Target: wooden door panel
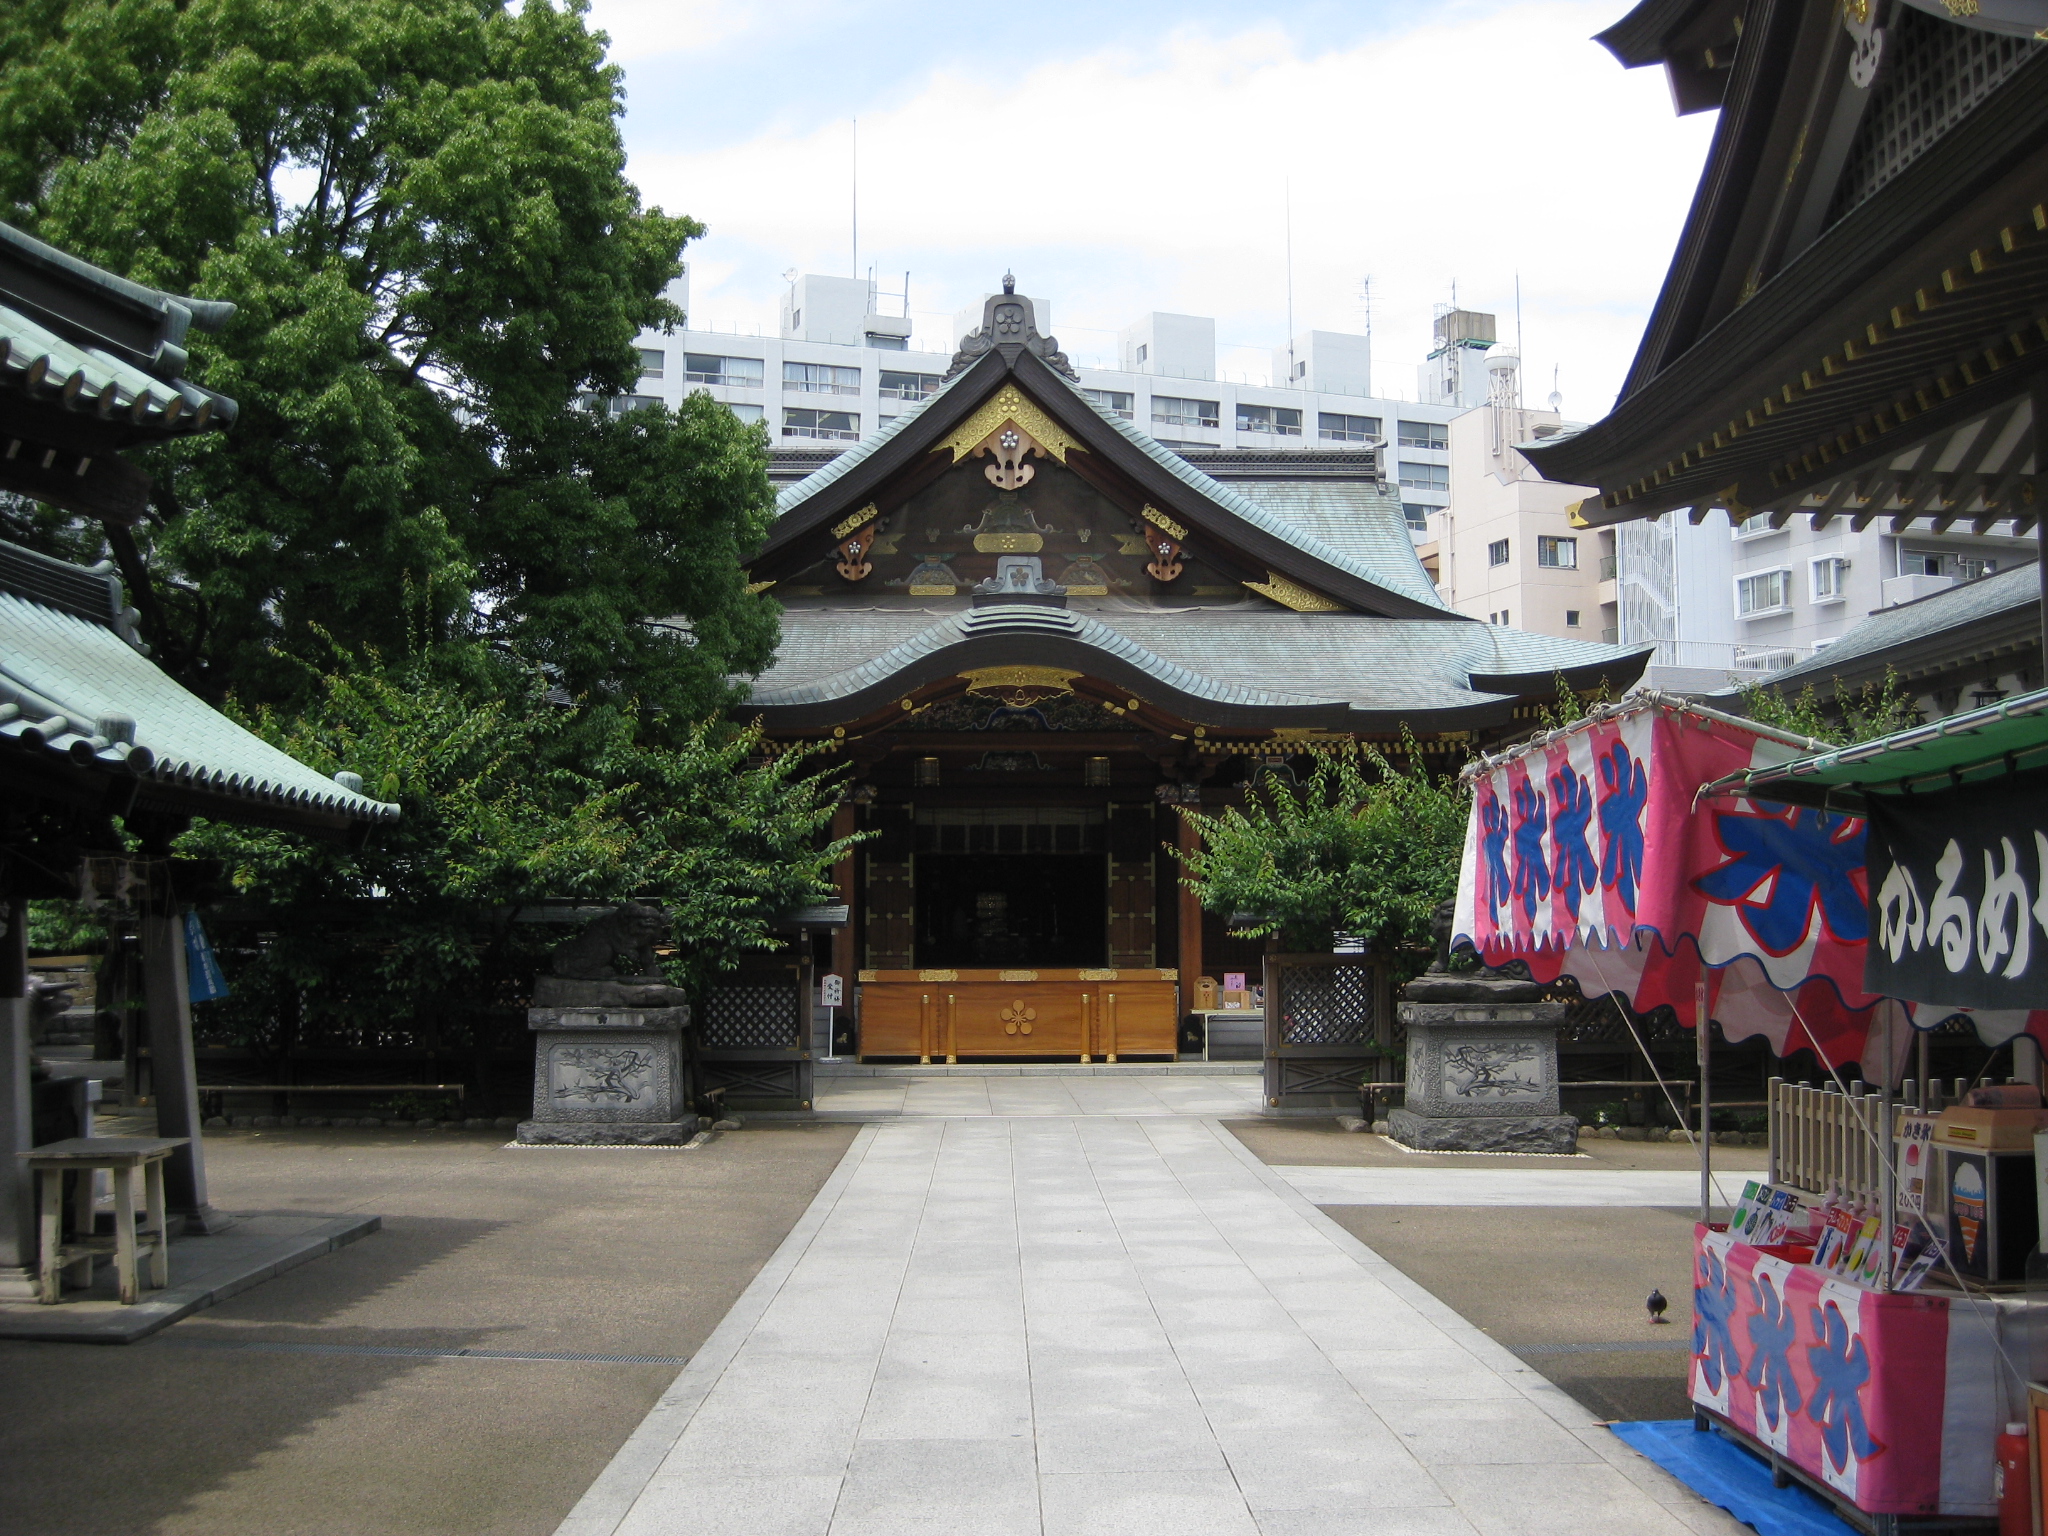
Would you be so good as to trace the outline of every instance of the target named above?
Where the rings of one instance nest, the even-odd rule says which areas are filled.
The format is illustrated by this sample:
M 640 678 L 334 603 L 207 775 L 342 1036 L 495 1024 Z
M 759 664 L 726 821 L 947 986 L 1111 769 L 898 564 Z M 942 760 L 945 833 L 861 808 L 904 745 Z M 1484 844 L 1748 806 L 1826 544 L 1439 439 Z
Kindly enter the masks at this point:
M 1175 989 L 1171 983 L 1129 983 L 1121 985 L 1104 985 L 1096 989 L 1095 1051 L 1106 1056 L 1171 1055 L 1177 1051 L 1178 1028 L 1175 1013 Z
M 1076 988 L 1013 983 L 995 986 L 964 986 L 948 991 L 954 998 L 954 1030 L 959 1055 L 1077 1055 L 1080 1051 L 1081 1002 Z
M 863 1056 L 918 1056 L 924 1053 L 920 1041 L 923 998 L 928 994 L 912 988 L 870 986 L 863 988 L 860 1049 Z

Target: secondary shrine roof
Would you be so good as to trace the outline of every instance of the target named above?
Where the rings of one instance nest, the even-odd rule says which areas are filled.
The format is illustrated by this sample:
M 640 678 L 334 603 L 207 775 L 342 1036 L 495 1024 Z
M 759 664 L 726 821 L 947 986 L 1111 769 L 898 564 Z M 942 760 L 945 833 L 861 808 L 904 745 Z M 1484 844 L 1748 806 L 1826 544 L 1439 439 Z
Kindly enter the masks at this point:
M 46 777 L 104 777 L 109 787 L 132 782 L 138 806 L 230 821 L 339 829 L 395 819 L 399 810 L 324 776 L 248 731 L 188 691 L 151 662 L 131 637 L 112 572 L 80 567 L 0 543 L 0 759 Z

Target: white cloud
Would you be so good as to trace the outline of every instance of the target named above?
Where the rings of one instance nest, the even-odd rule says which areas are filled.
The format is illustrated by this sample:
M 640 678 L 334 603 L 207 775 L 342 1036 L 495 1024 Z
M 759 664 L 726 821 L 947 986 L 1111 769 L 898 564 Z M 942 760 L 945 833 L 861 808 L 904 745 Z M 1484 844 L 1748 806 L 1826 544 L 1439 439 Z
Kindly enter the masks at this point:
M 603 30 L 611 39 L 610 60 L 625 64 L 657 56 L 703 51 L 745 32 L 760 20 L 759 11 L 740 0 L 593 0 L 587 24 L 594 30 Z
M 1277 29 L 1172 36 L 1146 56 L 1119 50 L 1077 55 L 1004 82 L 983 70 L 938 72 L 890 108 L 860 117 L 862 255 L 890 273 L 915 272 L 915 309 L 943 314 L 975 298 L 1012 264 L 1024 289 L 1051 299 L 1057 328 L 1076 356 L 1107 354 L 1113 330 L 1148 308 L 1215 315 L 1220 343 L 1267 348 L 1285 339 L 1284 185 L 1292 182 L 1295 328 L 1360 330 L 1360 279 L 1373 274 L 1377 386 L 1405 395 L 1429 343 L 1431 304 L 1450 298 L 1498 313 L 1511 341 L 1515 274 L 1520 271 L 1531 396 L 1546 396 L 1557 364 L 1569 415 L 1604 413 L 1629 361 L 1689 200 L 1712 119 L 1674 117 L 1660 71 L 1624 72 L 1587 36 L 1612 19 L 1612 0 L 1559 0 L 1444 21 L 1339 51 L 1310 54 Z M 707 153 L 637 151 L 631 169 L 648 198 L 711 224 L 693 287 L 693 310 L 725 326 L 771 324 L 780 270 L 847 271 L 848 131 L 844 122 L 800 134 L 778 129 Z M 1262 356 L 1240 352 L 1222 358 L 1225 369 L 1264 372 Z

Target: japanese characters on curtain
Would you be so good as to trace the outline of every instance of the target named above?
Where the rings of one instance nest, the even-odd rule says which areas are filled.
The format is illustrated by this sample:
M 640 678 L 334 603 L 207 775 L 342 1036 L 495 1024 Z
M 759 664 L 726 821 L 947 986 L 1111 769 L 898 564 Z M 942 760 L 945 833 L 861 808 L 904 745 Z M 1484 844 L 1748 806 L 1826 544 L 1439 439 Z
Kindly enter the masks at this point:
M 1903 796 L 1870 795 L 1869 921 L 1876 940 L 1868 948 L 1864 985 L 1869 991 L 1943 1005 L 2008 1010 L 2048 1008 L 2048 768 L 1983 783 Z

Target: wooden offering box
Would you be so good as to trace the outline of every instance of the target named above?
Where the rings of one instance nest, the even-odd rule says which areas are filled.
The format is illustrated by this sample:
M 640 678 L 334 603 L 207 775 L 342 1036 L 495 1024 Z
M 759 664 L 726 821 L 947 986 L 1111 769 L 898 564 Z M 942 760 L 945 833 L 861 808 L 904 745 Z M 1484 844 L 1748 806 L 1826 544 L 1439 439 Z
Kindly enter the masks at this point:
M 1177 973 L 1171 969 L 949 970 L 879 970 L 860 973 L 860 1053 L 863 1058 L 911 1057 L 923 1062 L 1024 1057 L 1071 1058 L 1112 1062 L 1131 1057 L 1173 1057 L 1177 1048 Z

